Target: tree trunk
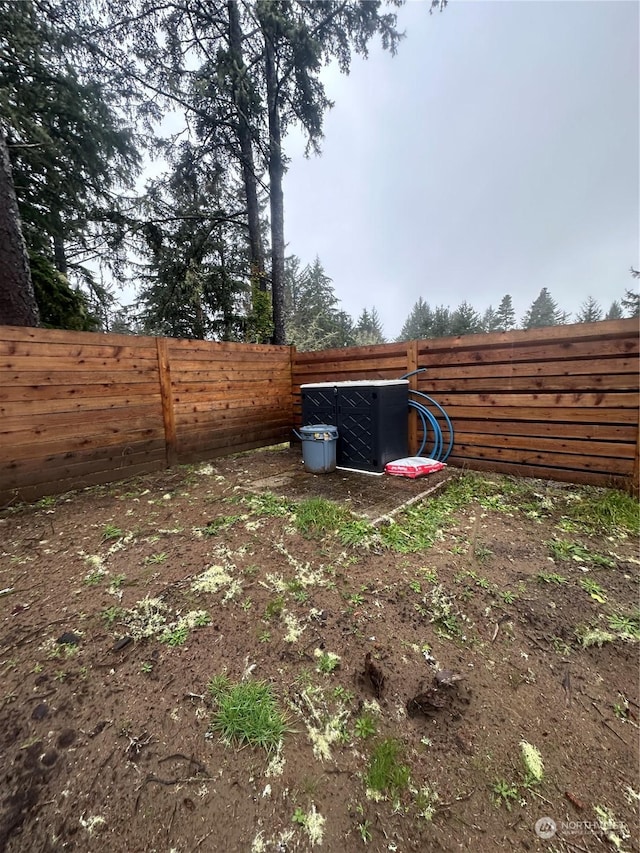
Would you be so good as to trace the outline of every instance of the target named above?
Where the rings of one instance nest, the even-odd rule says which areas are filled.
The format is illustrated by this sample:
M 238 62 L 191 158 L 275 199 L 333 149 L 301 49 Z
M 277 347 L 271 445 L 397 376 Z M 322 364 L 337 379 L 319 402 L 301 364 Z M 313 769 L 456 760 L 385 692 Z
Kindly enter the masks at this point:
M 240 158 L 247 205 L 251 272 L 252 279 L 261 291 L 267 291 L 264 253 L 260 223 L 257 183 L 253 153 L 252 138 L 249 116 L 250 105 L 246 88 L 248 79 L 242 51 L 242 35 L 237 0 L 228 0 L 229 26 L 229 45 L 232 62 L 232 93 L 237 115 L 237 133 L 241 156 Z
M 285 250 L 284 227 L 283 180 L 284 169 L 282 155 L 282 146 L 280 117 L 278 99 L 278 84 L 273 42 L 265 32 L 265 75 L 267 91 L 269 134 L 269 165 L 272 261 L 272 300 L 274 333 L 272 342 L 277 345 L 286 344 L 286 332 L 284 320 L 284 254 Z
M 4 133 L 0 128 L 0 325 L 35 326 L 39 325 L 39 313 L 34 293 L 26 247 L 22 233 L 21 224 L 6 140 Z

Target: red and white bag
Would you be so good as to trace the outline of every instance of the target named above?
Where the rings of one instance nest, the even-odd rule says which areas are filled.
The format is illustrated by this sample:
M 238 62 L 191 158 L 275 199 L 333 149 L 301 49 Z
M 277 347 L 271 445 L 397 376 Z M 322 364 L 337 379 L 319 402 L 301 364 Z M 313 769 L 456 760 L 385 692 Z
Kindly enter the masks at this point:
M 407 457 L 387 463 L 384 470 L 387 474 L 411 478 L 415 478 L 426 475 L 443 469 L 447 466 L 444 463 L 424 457 Z

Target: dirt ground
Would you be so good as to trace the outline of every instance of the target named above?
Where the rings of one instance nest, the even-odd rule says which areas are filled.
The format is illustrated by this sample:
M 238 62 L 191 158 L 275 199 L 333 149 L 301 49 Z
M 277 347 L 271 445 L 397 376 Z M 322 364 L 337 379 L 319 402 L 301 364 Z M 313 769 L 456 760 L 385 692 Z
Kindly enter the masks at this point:
M 614 525 L 599 532 L 581 511 L 597 491 L 530 480 L 464 474 L 450 469 L 416 481 L 343 472 L 317 476 L 303 473 L 299 450 L 282 447 L 175 470 L 4 510 L 0 525 L 0 851 L 73 851 L 109 853 L 220 851 L 452 851 L 457 850 L 638 851 L 638 638 L 638 537 Z M 223 740 L 216 728 L 223 688 L 267 682 L 287 724 L 283 739 L 270 749 Z M 311 498 L 327 498 L 356 514 L 323 529 L 303 509 Z

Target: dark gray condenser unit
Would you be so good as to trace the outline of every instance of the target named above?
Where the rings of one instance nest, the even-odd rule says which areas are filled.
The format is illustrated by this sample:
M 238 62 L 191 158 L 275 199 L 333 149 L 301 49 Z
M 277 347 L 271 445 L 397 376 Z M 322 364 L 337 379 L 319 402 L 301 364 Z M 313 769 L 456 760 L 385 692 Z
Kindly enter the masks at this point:
M 371 472 L 382 472 L 387 462 L 408 456 L 408 404 L 409 384 L 407 380 L 377 381 L 361 381 L 306 384 L 301 386 L 303 426 L 319 423 L 336 425 L 338 432 L 336 460 L 338 466 Z

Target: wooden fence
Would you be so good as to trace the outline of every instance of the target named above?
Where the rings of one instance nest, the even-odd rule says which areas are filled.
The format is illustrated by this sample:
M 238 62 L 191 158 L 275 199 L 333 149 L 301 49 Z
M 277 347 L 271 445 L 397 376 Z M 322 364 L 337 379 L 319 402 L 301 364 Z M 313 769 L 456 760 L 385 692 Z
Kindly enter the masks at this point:
M 292 426 L 300 423 L 300 384 L 307 382 L 397 378 L 422 366 L 427 370 L 411 377 L 411 387 L 428 393 L 446 408 L 455 428 L 455 444 L 449 461 L 453 465 L 582 483 L 638 488 L 639 337 L 636 319 L 305 353 L 281 347 L 0 327 L 0 506 L 155 471 L 176 463 L 191 462 L 289 440 Z M 410 443 L 415 451 L 419 430 L 413 414 L 409 422 Z
M 639 332 L 637 319 L 499 333 L 295 354 L 293 368 L 295 417 L 300 422 L 299 387 L 301 383 L 361 379 L 393 379 L 424 366 L 427 370 L 410 378 L 411 387 L 427 393 L 444 406 L 453 423 L 456 441 L 448 463 L 478 469 L 581 483 L 638 488 Z M 418 422 L 413 415 L 410 427 L 410 445 L 415 452 L 418 434 Z
M 290 348 L 7 327 L 0 328 L 0 506 L 159 470 L 177 462 L 190 462 L 283 441 L 289 437 L 292 421 Z

